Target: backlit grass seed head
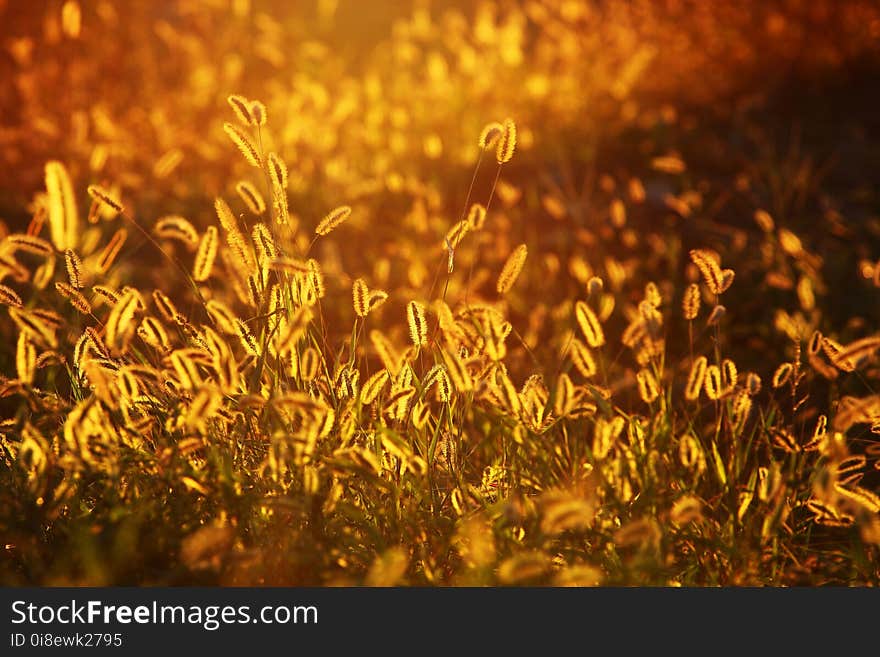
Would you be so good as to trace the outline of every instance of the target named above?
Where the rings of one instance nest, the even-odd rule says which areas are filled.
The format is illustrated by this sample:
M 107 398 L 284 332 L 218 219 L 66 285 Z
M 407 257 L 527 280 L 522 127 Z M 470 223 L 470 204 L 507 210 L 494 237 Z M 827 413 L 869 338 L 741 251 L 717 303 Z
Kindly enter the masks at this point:
M 302 380 L 308 382 L 314 380 L 318 374 L 321 360 L 319 352 L 311 346 L 304 350 L 300 356 L 299 370 Z
M 733 408 L 733 422 L 737 433 L 741 431 L 751 411 L 753 402 L 751 397 L 746 390 L 741 390 L 734 399 Z
M 125 212 L 122 204 L 103 188 L 98 185 L 90 185 L 87 189 L 89 195 L 95 200 L 118 213 Z
M 709 399 L 714 400 L 720 399 L 723 394 L 724 390 L 722 379 L 721 371 L 719 367 L 715 365 L 711 365 L 706 368 L 704 380 L 704 388 Z
M 351 207 L 346 205 L 336 208 L 328 213 L 319 223 L 315 230 L 316 235 L 325 236 L 349 218 L 352 211 Z
M 56 248 L 60 250 L 76 247 L 79 237 L 79 218 L 71 180 L 65 167 L 60 161 L 50 161 L 45 166 L 45 181 L 47 192 L 48 210 L 51 239 Z
M 255 249 L 257 257 L 257 262 L 263 273 L 264 277 L 271 264 L 279 255 L 279 250 L 277 246 L 270 230 L 265 223 L 260 222 L 254 225 L 251 236 Z
M 463 220 L 451 226 L 444 239 L 447 249 L 455 250 L 459 245 L 464 237 L 470 230 L 470 225 L 467 220 Z
M 288 170 L 286 164 L 278 155 L 273 152 L 268 155 L 267 162 L 271 180 L 273 185 L 279 193 L 283 193 L 287 189 L 288 181 Z
M 267 113 L 265 105 L 261 101 L 253 100 L 249 106 L 249 112 L 253 126 L 258 127 L 264 126 L 267 121 Z
M 3 244 L 10 244 L 14 246 L 13 253 L 19 251 L 23 251 L 48 258 L 50 258 L 55 254 L 52 245 L 47 241 L 39 237 L 23 234 L 13 234 L 8 236 L 3 240 Z
M 509 291 L 519 276 L 525 263 L 528 254 L 528 250 L 526 244 L 520 244 L 510 255 L 504 265 L 497 281 L 496 288 L 499 294 L 504 294 Z
M 723 390 L 727 392 L 731 391 L 736 385 L 738 377 L 737 367 L 733 361 L 729 359 L 724 359 L 721 364 L 721 369 Z
M 572 362 L 580 373 L 585 378 L 592 378 L 597 372 L 597 368 L 595 360 L 589 348 L 577 338 L 573 338 L 569 346 L 569 354 Z
M 807 350 L 809 355 L 813 356 L 818 354 L 822 347 L 822 341 L 823 337 L 821 331 L 815 330 L 811 336 L 809 341 Z
M 503 131 L 498 141 L 496 149 L 496 159 L 499 164 L 507 163 L 512 159 L 516 145 L 517 134 L 515 124 L 512 119 L 505 119 L 503 126 Z
M 481 132 L 478 139 L 478 145 L 481 150 L 488 150 L 494 148 L 504 132 L 504 127 L 501 123 L 495 122 L 491 122 L 484 127 Z
M 880 513 L 880 496 L 865 488 L 857 486 L 847 487 L 838 482 L 834 484 L 834 490 L 838 495 L 871 513 Z
M 383 290 L 374 290 L 370 292 L 368 300 L 368 312 L 375 310 L 385 303 L 388 298 L 388 293 Z
M 75 287 L 63 282 L 56 282 L 55 285 L 57 291 L 68 300 L 75 309 L 81 313 L 87 315 L 93 311 L 88 301 Z
M 557 416 L 561 418 L 569 414 L 574 408 L 577 402 L 575 387 L 568 374 L 562 373 L 558 377 L 554 395 L 554 411 Z
M 16 359 L 16 370 L 18 378 L 21 382 L 29 385 L 33 383 L 37 356 L 36 348 L 30 340 L 25 332 L 20 332 L 17 340 Z
M 659 387 L 653 373 L 647 369 L 643 369 L 638 372 L 636 377 L 640 396 L 643 401 L 648 404 L 652 403 L 656 400 L 660 393 Z
M 223 332 L 227 334 L 233 334 L 237 331 L 235 322 L 239 318 L 222 302 L 215 299 L 211 299 L 206 302 L 206 310 L 216 326 Z
M 427 345 L 427 323 L 425 317 L 425 310 L 423 305 L 415 301 L 410 301 L 407 306 L 407 315 L 410 337 L 413 343 L 417 347 L 421 347 Z
M 241 319 L 235 319 L 235 329 L 242 345 L 247 353 L 258 358 L 260 354 L 260 349 L 259 344 L 248 326 Z
M 685 291 L 682 303 L 683 314 L 685 319 L 689 321 L 695 319 L 699 312 L 701 301 L 700 290 L 698 284 L 694 283 L 688 286 Z
M 198 282 L 202 282 L 208 279 L 212 272 L 217 253 L 219 240 L 217 226 L 209 226 L 206 230 L 201 240 L 197 251 L 193 268 L 193 279 Z
M 224 230 L 230 233 L 238 233 L 239 231 L 237 221 L 229 206 L 224 199 L 218 197 L 215 200 L 215 210 L 222 226 Z
M 233 143 L 237 146 L 249 164 L 254 167 L 261 168 L 262 162 L 259 152 L 250 139 L 243 131 L 234 125 L 228 122 L 223 124 L 224 130 Z
M 11 307 L 20 308 L 23 306 L 23 301 L 17 292 L 5 285 L 0 285 L 0 303 Z
M 105 324 L 105 333 L 106 343 L 111 349 L 120 350 L 124 347 L 125 340 L 139 306 L 143 305 L 139 295 L 136 290 L 129 289 L 121 296 L 119 301 L 112 309 Z
M 236 184 L 236 190 L 242 200 L 251 212 L 255 215 L 260 216 L 265 212 L 266 208 L 265 201 L 254 185 L 246 181 L 241 181 Z
M 384 387 L 389 383 L 391 378 L 389 372 L 384 368 L 370 377 L 364 384 L 361 390 L 360 398 L 362 404 L 368 405 L 373 403 L 378 397 Z
M 183 217 L 170 215 L 160 218 L 155 224 L 153 231 L 159 238 L 177 241 L 183 244 L 189 249 L 195 249 L 199 242 L 199 237 L 198 232 L 192 224 Z
M 319 262 L 315 258 L 310 258 L 307 262 L 308 273 L 307 276 L 307 280 L 314 293 L 317 298 L 324 298 L 326 291 L 323 273 Z
M 244 97 L 239 95 L 231 95 L 227 97 L 227 102 L 233 110 L 236 116 L 242 125 L 247 126 L 252 125 L 253 121 L 248 100 Z
M 92 291 L 100 297 L 107 305 L 112 306 L 119 302 L 119 293 L 111 289 L 105 285 L 92 285 Z
M 138 336 L 148 345 L 162 352 L 166 352 L 170 351 L 170 342 L 167 334 L 161 323 L 154 317 L 147 316 L 142 320 L 137 330 Z
M 369 290 L 367 284 L 361 277 L 354 281 L 352 288 L 353 302 L 355 313 L 360 317 L 366 317 L 369 312 Z
M 680 438 L 679 445 L 679 459 L 681 463 L 685 468 L 692 469 L 698 468 L 702 470 L 705 466 L 705 457 L 701 446 L 698 440 L 692 434 L 685 434 Z
M 466 220 L 471 230 L 477 231 L 482 229 L 485 224 L 487 213 L 487 209 L 481 203 L 475 203 L 471 205 Z
M 708 362 L 706 356 L 701 355 L 694 360 L 691 367 L 685 389 L 685 398 L 690 401 L 694 401 L 698 398 L 704 382 Z
M 779 388 L 786 384 L 789 380 L 793 371 L 793 363 L 787 362 L 779 366 L 774 373 L 771 383 L 774 388 Z
M 473 380 L 466 365 L 458 355 L 449 351 L 443 350 L 441 353 L 446 367 L 446 371 L 450 378 L 456 390 L 461 393 L 465 393 L 473 390 L 474 386 Z
M 720 295 L 728 289 L 732 283 L 734 276 L 733 270 L 727 269 L 722 271 L 712 252 L 700 249 L 694 249 L 690 251 L 690 258 L 700 271 L 707 286 L 712 293 L 716 295 Z
M 575 313 L 578 324 L 585 338 L 587 343 L 590 347 L 597 348 L 605 344 L 605 336 L 601 325 L 594 311 L 583 301 L 578 301 L 575 306 Z
M 82 263 L 78 255 L 72 250 L 72 249 L 68 249 L 64 251 L 66 269 L 69 283 L 73 288 L 80 289 L 83 287 L 82 278 Z

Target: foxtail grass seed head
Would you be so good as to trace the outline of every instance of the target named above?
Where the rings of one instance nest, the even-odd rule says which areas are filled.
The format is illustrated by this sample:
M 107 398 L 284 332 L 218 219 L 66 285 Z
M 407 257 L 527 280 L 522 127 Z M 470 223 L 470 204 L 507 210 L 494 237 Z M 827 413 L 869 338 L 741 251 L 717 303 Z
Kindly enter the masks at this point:
M 605 336 L 601 325 L 594 311 L 583 301 L 578 301 L 575 306 L 575 313 L 578 324 L 584 336 L 587 343 L 590 347 L 597 348 L 605 344 Z
M 198 232 L 195 228 L 188 220 L 183 217 L 174 215 L 169 215 L 159 219 L 154 226 L 153 231 L 159 238 L 177 241 L 183 244 L 189 249 L 194 249 L 198 246 L 199 238 Z
M 85 315 L 91 314 L 92 310 L 91 305 L 78 289 L 66 283 L 59 281 L 55 283 L 56 290 L 69 301 L 76 310 Z
M 105 189 L 98 185 L 90 185 L 87 191 L 92 198 L 118 213 L 124 213 L 124 206 L 108 192 Z
M 68 249 L 64 251 L 66 269 L 70 286 L 77 289 L 84 287 L 82 280 L 82 263 L 78 255 L 72 249 Z
M 251 115 L 248 101 L 245 97 L 238 95 L 231 95 L 227 97 L 227 102 L 233 110 L 237 118 L 242 125 L 247 126 L 252 125 L 253 119 Z
M 701 300 L 699 286 L 695 283 L 689 285 L 685 291 L 682 304 L 684 318 L 689 321 L 694 320 L 697 316 L 699 312 Z
M 267 121 L 267 111 L 265 106 L 261 101 L 253 100 L 249 106 L 249 113 L 251 118 L 252 126 L 259 127 L 266 125 Z
M 229 138 L 238 148 L 249 164 L 254 167 L 259 168 L 262 166 L 262 160 L 258 150 L 249 137 L 240 129 L 234 125 L 228 122 L 223 124 L 224 130 Z
M 724 391 L 730 391 L 734 389 L 737 383 L 738 377 L 737 367 L 733 361 L 729 359 L 724 359 L 721 364 L 722 382 Z
M 415 347 L 419 348 L 427 344 L 427 323 L 425 317 L 425 310 L 423 305 L 415 301 L 410 301 L 407 306 L 407 314 L 410 337 Z
M 348 219 L 352 211 L 351 206 L 340 206 L 327 214 L 319 223 L 315 230 L 315 234 L 322 236 L 327 235 L 341 224 Z
M 583 377 L 588 379 L 594 376 L 597 372 L 597 368 L 595 360 L 589 348 L 577 338 L 573 338 L 569 346 L 569 354 L 572 362 Z
M 694 360 L 691 367 L 685 389 L 685 398 L 690 401 L 695 401 L 699 396 L 704 381 L 708 363 L 706 356 L 702 355 Z
M 497 281 L 496 288 L 499 294 L 504 294 L 509 291 L 519 276 L 525 263 L 528 253 L 526 244 L 520 244 L 510 255 L 504 265 Z
M 215 210 L 222 226 L 224 230 L 230 233 L 238 233 L 238 223 L 228 204 L 223 199 L 218 197 L 215 201 Z
M 794 368 L 792 362 L 787 362 L 780 365 L 775 371 L 771 381 L 773 388 L 779 388 L 786 384 L 791 377 Z
M 278 193 L 283 193 L 287 189 L 288 181 L 288 170 L 286 165 L 282 159 L 275 153 L 270 153 L 267 158 L 267 162 L 271 180 Z
M 470 231 L 470 225 L 467 220 L 463 220 L 453 225 L 447 233 L 444 239 L 447 249 L 455 250 L 459 245 L 464 237 Z
M 369 295 L 368 302 L 368 312 L 371 312 L 382 306 L 387 301 L 389 294 L 383 290 L 372 290 Z
M 369 290 L 366 283 L 363 279 L 359 278 L 354 281 L 352 289 L 354 310 L 357 315 L 363 318 L 367 316 L 369 312 Z
M 236 190 L 242 200 L 251 212 L 255 215 L 260 216 L 265 212 L 266 208 L 265 201 L 254 185 L 246 181 L 239 181 L 236 186 Z
M 498 141 L 496 151 L 496 159 L 499 164 L 503 164 L 508 162 L 512 159 L 516 145 L 517 136 L 516 127 L 512 119 L 505 119 L 503 126 L 503 131 Z
M 481 132 L 478 139 L 478 145 L 481 150 L 489 150 L 495 147 L 504 132 L 504 127 L 501 123 L 495 122 L 491 122 L 484 127 Z
M 242 345 L 247 353 L 252 356 L 259 357 L 260 353 L 260 349 L 259 344 L 250 329 L 245 322 L 239 319 L 235 319 L 235 329 Z
M 52 160 L 45 165 L 45 181 L 47 192 L 49 223 L 52 242 L 58 250 L 63 250 L 76 247 L 79 237 L 79 219 L 76 202 L 71 181 L 66 168 L 61 162 Z
M 4 285 L 0 285 L 0 304 L 16 308 L 20 308 L 23 306 L 23 302 L 19 294 L 14 290 Z
M 471 205 L 466 220 L 470 228 L 470 230 L 477 231 L 482 229 L 486 221 L 487 211 L 486 207 L 479 203 L 475 203 Z
M 707 396 L 711 400 L 717 400 L 721 398 L 724 390 L 722 382 L 722 377 L 720 368 L 716 365 L 711 365 L 706 368 L 704 382 L 704 386 Z
M 4 243 L 12 245 L 15 251 L 23 251 L 48 258 L 52 258 L 54 254 L 53 246 L 47 241 L 39 237 L 19 233 L 6 236 Z M 11 264 L 15 267 L 15 263 Z
M 822 341 L 823 337 L 821 331 L 815 330 L 811 336 L 808 345 L 808 354 L 813 356 L 818 354 L 822 347 Z
M 660 393 L 659 387 L 653 373 L 647 369 L 642 369 L 637 374 L 637 381 L 640 397 L 645 403 L 650 404 L 656 400 Z
M 25 332 L 20 332 L 17 340 L 16 359 L 16 371 L 19 381 L 28 385 L 32 385 L 36 367 L 37 353 L 36 348 L 30 340 Z
M 202 237 L 196 256 L 193 268 L 193 279 L 198 282 L 202 282 L 208 279 L 212 273 L 213 267 L 217 252 L 219 240 L 216 226 L 209 226 Z
M 716 295 L 720 295 L 728 289 L 733 282 L 734 274 L 734 270 L 728 269 L 722 270 L 719 265 L 714 255 L 708 251 L 699 249 L 690 250 L 690 257 L 692 261 L 697 267 L 710 291 Z

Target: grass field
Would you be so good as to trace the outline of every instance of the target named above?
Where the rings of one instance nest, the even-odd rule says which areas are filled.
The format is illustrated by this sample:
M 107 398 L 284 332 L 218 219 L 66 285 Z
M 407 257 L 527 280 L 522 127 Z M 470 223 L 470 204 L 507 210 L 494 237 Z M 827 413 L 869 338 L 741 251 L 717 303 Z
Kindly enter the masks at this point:
M 7 585 L 422 585 L 872 586 L 880 583 L 880 150 L 880 7 L 868 1 L 699 2 L 524 0 L 370 2 L 370 12 L 357 0 L 54 1 L 0 2 L 0 583 Z

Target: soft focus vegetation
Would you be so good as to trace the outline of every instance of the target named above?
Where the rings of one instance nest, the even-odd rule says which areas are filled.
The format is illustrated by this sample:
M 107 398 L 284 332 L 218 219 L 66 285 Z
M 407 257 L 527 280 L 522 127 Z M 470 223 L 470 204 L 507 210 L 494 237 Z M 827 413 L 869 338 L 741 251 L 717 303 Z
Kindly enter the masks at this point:
M 880 124 L 876 121 L 880 9 L 870 1 L 701 2 L 526 0 L 405 2 L 224 0 L 0 2 L 0 538 L 0 582 L 9 585 L 199 584 L 390 585 L 876 585 L 880 580 L 880 368 L 880 179 Z

